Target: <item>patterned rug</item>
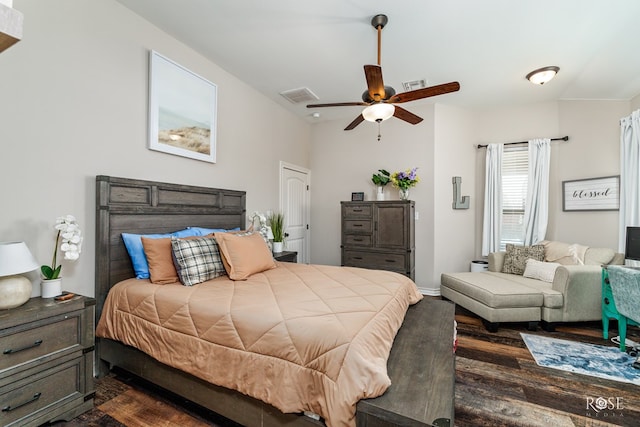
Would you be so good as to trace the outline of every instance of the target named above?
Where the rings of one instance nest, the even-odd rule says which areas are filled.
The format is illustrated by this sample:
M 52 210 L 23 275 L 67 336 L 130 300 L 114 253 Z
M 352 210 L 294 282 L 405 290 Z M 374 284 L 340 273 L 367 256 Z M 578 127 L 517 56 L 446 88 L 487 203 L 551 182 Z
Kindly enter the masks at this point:
M 538 365 L 585 375 L 640 385 L 640 370 L 632 367 L 635 358 L 630 356 L 626 353 L 620 351 L 618 347 L 609 347 L 585 343 L 574 342 L 536 335 L 521 333 L 523 339 Z

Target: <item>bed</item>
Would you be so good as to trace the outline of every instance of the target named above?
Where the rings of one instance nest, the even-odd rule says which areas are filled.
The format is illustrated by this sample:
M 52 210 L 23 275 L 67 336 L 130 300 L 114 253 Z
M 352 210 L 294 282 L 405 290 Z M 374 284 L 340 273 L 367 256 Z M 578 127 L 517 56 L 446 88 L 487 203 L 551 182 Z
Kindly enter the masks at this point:
M 344 350 L 344 343 L 337 342 L 326 348 L 315 349 L 316 344 L 305 343 L 305 323 L 297 320 L 307 297 L 293 301 L 295 308 L 284 309 L 272 316 L 287 316 L 286 328 L 303 330 L 298 334 L 299 341 L 289 346 L 311 358 L 301 365 L 294 360 L 267 363 L 264 358 L 275 357 L 284 344 L 273 345 L 258 357 L 241 360 L 228 370 L 239 378 L 231 376 L 217 387 L 202 369 L 189 363 L 176 363 L 171 343 L 157 353 L 135 334 L 123 332 L 132 327 L 124 318 L 138 324 L 139 313 L 133 312 L 113 323 L 124 333 L 98 339 L 96 348 L 100 373 L 117 366 L 246 426 L 321 426 L 325 420 L 329 426 L 450 425 L 453 415 L 453 313 L 451 304 L 441 301 L 422 301 L 411 307 L 419 298 L 403 295 L 411 292 L 387 282 L 402 281 L 399 274 L 370 270 L 282 263 L 275 268 L 237 282 L 236 293 L 242 293 L 242 289 L 260 289 L 257 301 L 266 301 L 287 283 L 299 277 L 318 273 L 310 279 L 306 295 L 320 295 L 323 288 L 319 278 L 330 278 L 335 286 L 351 286 L 337 292 L 355 293 L 372 305 L 379 305 L 380 310 L 370 315 L 361 309 L 357 314 L 371 317 L 374 326 L 359 327 L 347 334 L 356 341 L 361 339 L 360 329 L 373 329 L 377 337 L 391 334 L 389 344 L 364 345 L 364 350 Z M 102 176 L 96 178 L 96 292 L 98 320 L 106 303 L 109 312 L 114 311 L 107 297 L 111 289 L 124 289 L 129 296 L 116 299 L 139 298 L 139 288 L 152 295 L 143 297 L 152 302 L 161 293 L 168 293 L 177 301 L 181 285 L 151 285 L 140 288 L 140 280 L 134 279 L 130 259 L 121 238 L 122 232 L 143 234 L 171 232 L 189 226 L 229 229 L 245 227 L 245 192 Z M 220 301 L 232 286 L 216 282 L 230 279 L 222 277 L 189 289 L 188 303 L 181 306 L 191 309 L 194 301 Z M 310 395 L 316 387 L 324 391 L 319 399 L 309 404 L 310 412 L 320 413 L 326 418 L 320 420 L 297 413 L 282 413 L 296 406 L 282 388 L 298 388 L 297 394 Z M 213 366 L 220 342 L 214 342 L 203 348 L 198 336 L 192 347 L 169 334 L 158 341 L 177 342 L 199 354 L 198 360 L 213 357 L 204 365 Z M 257 380 L 259 373 L 270 369 L 288 380 L 286 387 L 272 389 Z M 354 419 L 344 413 L 353 403 L 342 403 L 334 395 L 350 389 L 360 395 Z M 330 353 L 338 353 L 338 362 L 327 362 L 329 372 L 318 373 L 318 361 Z M 356 373 L 336 374 L 335 368 L 350 365 L 353 358 L 361 360 L 352 366 Z M 378 290 L 362 294 L 361 281 L 377 282 Z M 233 314 L 234 331 L 249 329 L 241 320 L 242 314 Z M 381 317 L 392 318 L 391 332 L 379 329 L 378 321 Z M 279 370 L 284 365 L 296 365 L 296 372 L 305 371 L 301 377 Z M 287 291 L 273 305 L 286 307 L 283 301 L 291 294 Z M 388 354 L 388 374 L 380 369 L 380 359 L 384 363 Z M 371 377 L 371 385 L 356 383 L 361 377 Z M 246 336 L 229 338 L 229 342 L 246 342 Z M 236 366 L 253 365 L 253 370 L 237 371 Z M 393 336 L 403 320 L 405 310 L 407 315 L 393 343 Z M 385 310 L 395 304 L 402 313 Z M 393 293 L 388 300 L 377 302 L 383 295 Z M 343 338 L 338 332 L 331 332 L 338 342 Z M 348 285 L 337 284 L 345 274 Z M 219 330 L 219 336 L 232 334 L 227 330 Z M 250 287 L 252 279 L 258 280 L 259 286 Z M 343 384 L 334 390 L 331 383 Z M 348 325 L 360 320 L 354 319 L 343 324 Z M 365 398 L 378 395 L 388 389 L 381 397 Z M 331 296 L 320 302 L 333 301 Z M 316 300 L 309 307 L 318 307 Z M 235 355 L 224 360 L 234 361 Z M 390 376 L 392 385 L 387 389 Z

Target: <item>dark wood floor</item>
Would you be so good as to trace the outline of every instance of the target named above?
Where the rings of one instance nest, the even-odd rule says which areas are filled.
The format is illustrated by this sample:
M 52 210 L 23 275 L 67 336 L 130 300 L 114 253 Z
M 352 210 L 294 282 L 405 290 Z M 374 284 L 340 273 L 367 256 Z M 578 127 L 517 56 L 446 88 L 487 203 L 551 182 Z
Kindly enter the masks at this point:
M 531 333 L 524 324 L 503 324 L 497 333 L 488 333 L 477 316 L 458 308 L 456 318 L 458 325 L 458 346 L 456 360 L 456 415 L 455 425 L 460 427 L 503 426 L 515 427 L 570 426 L 579 427 L 640 426 L 640 386 L 617 382 L 540 367 L 536 364 L 521 338 L 520 333 Z M 113 374 L 97 381 L 96 405 L 93 410 L 68 423 L 55 423 L 60 426 L 147 427 L 170 426 L 188 427 L 233 425 L 178 398 L 170 398 L 160 392 L 122 374 Z M 559 326 L 552 334 L 541 330 L 534 333 L 565 339 L 603 345 L 614 345 L 603 340 L 600 322 Z M 588 404 L 598 398 L 617 399 L 621 409 L 596 412 L 589 409 Z M 640 329 L 630 327 L 629 337 L 640 343 Z M 618 333 L 613 329 L 610 336 L 614 336 Z

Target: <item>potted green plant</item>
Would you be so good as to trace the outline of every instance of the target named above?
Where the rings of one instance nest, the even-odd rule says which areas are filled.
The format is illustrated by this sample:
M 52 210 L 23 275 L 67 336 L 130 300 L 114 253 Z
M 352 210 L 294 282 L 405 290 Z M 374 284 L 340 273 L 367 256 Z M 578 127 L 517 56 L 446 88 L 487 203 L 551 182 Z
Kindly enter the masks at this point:
M 273 253 L 279 253 L 283 251 L 284 241 L 285 236 L 284 227 L 284 214 L 277 212 L 269 216 L 268 220 L 271 231 L 273 235 Z
M 384 200 L 384 188 L 390 181 L 390 173 L 383 169 L 379 169 L 377 173 L 372 174 L 372 181 L 376 187 L 377 191 L 376 196 L 376 200 Z

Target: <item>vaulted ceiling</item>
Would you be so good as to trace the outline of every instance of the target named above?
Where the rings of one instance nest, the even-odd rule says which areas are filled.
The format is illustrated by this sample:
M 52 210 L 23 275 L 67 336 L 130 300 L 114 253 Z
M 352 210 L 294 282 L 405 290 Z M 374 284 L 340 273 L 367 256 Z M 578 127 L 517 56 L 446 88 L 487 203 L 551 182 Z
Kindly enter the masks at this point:
M 640 57 L 638 53 L 640 0 L 395 0 L 323 0 L 319 1 L 293 0 L 117 0 L 122 4 L 289 110 L 311 121 L 339 118 L 351 121 L 362 107 L 308 109 L 305 102 L 294 104 L 279 94 L 284 91 L 308 87 L 322 103 L 358 101 L 366 87 L 363 65 L 377 63 L 377 34 L 370 22 L 374 15 L 384 13 L 390 20 L 383 30 L 381 62 L 385 84 L 402 93 L 404 82 L 425 79 L 428 86 L 454 81 L 460 82 L 461 91 L 402 105 L 410 110 L 412 105 L 436 102 L 472 108 L 508 106 L 557 100 L 628 100 L 640 94 Z M 560 66 L 560 71 L 554 80 L 542 86 L 535 86 L 524 79 L 528 71 L 550 65 Z M 314 110 L 322 114 L 318 120 L 311 117 Z

